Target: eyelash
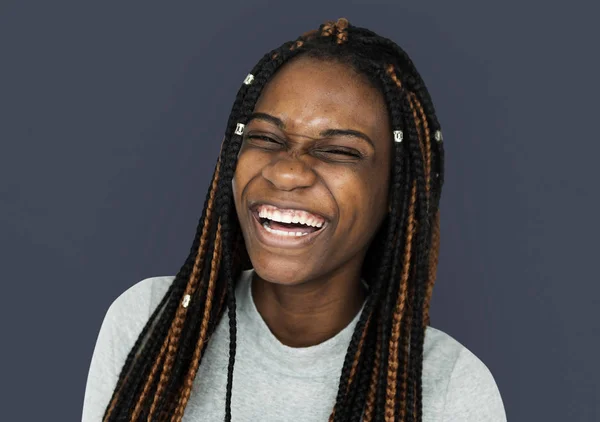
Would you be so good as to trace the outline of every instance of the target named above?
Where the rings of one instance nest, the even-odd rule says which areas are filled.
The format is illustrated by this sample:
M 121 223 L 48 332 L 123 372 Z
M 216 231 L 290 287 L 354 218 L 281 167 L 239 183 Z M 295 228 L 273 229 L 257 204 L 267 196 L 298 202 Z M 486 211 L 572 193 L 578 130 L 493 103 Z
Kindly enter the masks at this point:
M 328 153 L 332 153 L 334 154 L 357 158 L 362 158 L 362 154 L 358 152 L 355 152 L 342 149 L 331 149 L 323 152 Z M 246 139 L 257 139 L 277 144 L 281 144 L 282 143 L 271 138 L 266 136 L 256 135 L 249 135 Z

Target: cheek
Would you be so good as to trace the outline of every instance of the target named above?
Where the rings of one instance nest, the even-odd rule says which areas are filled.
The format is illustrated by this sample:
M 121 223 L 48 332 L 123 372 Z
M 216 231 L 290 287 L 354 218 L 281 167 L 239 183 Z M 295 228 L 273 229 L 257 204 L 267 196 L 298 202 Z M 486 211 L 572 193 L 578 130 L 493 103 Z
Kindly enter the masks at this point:
M 244 188 L 247 184 L 249 179 L 248 174 L 248 166 L 244 159 L 244 155 L 240 153 L 238 156 L 236 167 L 232 182 L 232 190 L 235 203 L 236 207 L 239 212 L 239 207 L 241 199 L 241 195 Z
M 364 227 L 377 224 L 387 210 L 387 177 L 372 170 L 368 171 L 354 173 L 349 177 L 340 177 L 332 179 L 331 187 L 332 191 L 340 210 L 341 225 L 347 230 L 359 229 L 359 231 L 364 231 Z
M 251 154 L 246 153 L 242 150 L 238 156 L 236 165 L 236 169 L 233 177 L 234 189 L 238 193 L 242 193 L 237 190 L 239 189 L 243 189 L 248 182 L 251 178 L 255 161 L 252 160 Z
M 260 154 L 255 151 L 242 149 L 238 155 L 235 173 L 232 182 L 233 195 L 237 207 L 244 190 L 251 181 L 260 173 L 262 168 L 268 163 L 265 160 L 264 154 Z

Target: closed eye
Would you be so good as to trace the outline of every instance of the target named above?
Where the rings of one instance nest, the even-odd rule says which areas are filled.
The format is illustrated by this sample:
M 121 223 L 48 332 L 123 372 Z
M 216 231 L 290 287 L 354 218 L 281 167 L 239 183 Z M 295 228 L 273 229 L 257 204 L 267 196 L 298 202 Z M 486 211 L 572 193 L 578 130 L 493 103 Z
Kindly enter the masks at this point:
M 360 158 L 363 155 L 355 151 L 342 149 L 332 149 L 330 150 L 326 150 L 322 152 L 327 153 L 342 155 Z
M 364 154 L 354 149 L 348 148 L 331 146 L 330 148 L 323 146 L 312 151 L 314 156 L 321 156 L 324 160 L 341 161 L 354 160 L 364 158 Z M 269 150 L 273 150 L 285 147 L 285 143 L 282 141 L 263 134 L 248 134 L 245 139 L 257 147 Z
M 269 137 L 260 135 L 249 135 L 248 134 L 247 139 L 254 139 L 266 141 L 268 142 L 279 143 L 279 142 Z
M 327 161 L 352 162 L 365 158 L 364 154 L 356 149 L 333 146 L 329 148 L 324 146 L 317 150 L 312 154 L 319 156 L 323 159 Z
M 273 150 L 281 148 L 284 144 L 280 141 L 275 139 L 268 136 L 263 135 L 249 134 L 245 139 L 250 143 L 256 147 L 268 150 Z

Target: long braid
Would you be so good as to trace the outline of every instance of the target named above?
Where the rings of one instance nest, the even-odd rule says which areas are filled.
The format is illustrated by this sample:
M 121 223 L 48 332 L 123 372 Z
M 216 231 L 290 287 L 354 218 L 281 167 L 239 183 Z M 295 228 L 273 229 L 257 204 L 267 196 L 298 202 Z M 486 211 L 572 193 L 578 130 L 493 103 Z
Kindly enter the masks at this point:
M 336 404 L 329 419 L 331 421 L 339 421 L 346 420 L 351 409 L 347 404 L 347 397 L 355 393 L 350 388 L 355 371 L 356 372 L 361 354 L 360 348 L 364 343 L 364 339 L 369 328 L 368 322 L 372 316 L 372 308 L 374 307 L 379 295 L 379 286 L 384 283 L 385 271 L 381 271 L 379 279 L 375 285 L 371 290 L 371 296 L 368 300 L 363 313 L 360 317 L 351 340 L 341 373 Z M 348 40 L 348 28 L 349 24 L 347 20 L 342 18 L 335 23 L 330 21 L 321 26 L 321 35 L 325 37 L 335 36 L 336 44 L 340 45 Z M 337 411 L 339 405 L 343 410 Z M 387 262 L 385 258 L 383 262 Z
M 137 390 L 141 377 L 129 378 L 130 374 L 140 374 L 143 378 L 148 370 L 148 365 L 152 359 L 157 359 L 157 347 L 160 343 L 159 339 L 164 338 L 169 321 L 176 308 L 173 304 L 172 298 L 177 298 L 181 296 L 185 287 L 186 278 L 191 274 L 192 266 L 200 244 L 201 236 L 201 230 L 210 199 L 210 192 L 208 192 L 205 202 L 205 207 L 191 249 L 190 254 L 160 303 L 155 310 L 132 348 L 124 365 L 116 387 L 103 417 L 104 421 L 123 417 L 123 408 L 128 414 L 133 407 L 130 402 L 133 398 L 133 393 Z M 118 414 L 112 415 L 116 407 L 121 409 Z M 159 314 L 162 321 L 157 321 Z M 145 337 L 150 333 L 149 339 Z
M 350 385 L 354 381 L 354 377 L 356 376 L 357 367 L 362 354 L 365 343 L 366 345 L 365 340 L 369 331 L 369 326 L 373 315 L 369 315 L 361 336 L 357 349 L 357 351 L 350 371 L 347 389 L 349 389 Z
M 135 356 L 132 360 L 132 367 L 128 370 L 126 366 L 122 371 L 122 375 L 126 370 L 129 374 L 142 373 L 141 377 L 145 378 L 153 357 L 155 359 L 160 344 L 159 339 L 164 338 L 168 329 L 168 322 L 169 316 L 173 314 L 174 308 L 170 306 L 171 298 L 179 296 L 185 287 L 183 276 L 190 271 L 189 265 L 185 264 L 182 269 L 170 287 L 169 290 L 154 312 L 154 317 L 161 316 L 161 321 L 160 319 L 152 329 L 153 321 L 152 317 L 143 331 L 150 332 L 150 336 L 145 342 L 141 342 L 143 335 L 140 335 L 136 343 L 139 346 L 131 349 Z M 110 404 L 107 408 L 103 420 L 107 420 L 115 408 L 128 409 L 127 414 L 132 407 L 131 403 L 140 383 L 140 378 L 133 378 L 125 377 L 120 388 L 114 390 L 119 394 L 113 394 Z M 197 241 L 193 242 L 197 245 Z
M 426 311 L 424 307 L 425 297 L 430 274 L 429 267 L 429 256 L 431 240 L 431 226 L 429 204 L 429 187 L 428 183 L 430 179 L 427 172 L 429 167 L 426 160 L 423 167 L 419 166 L 418 162 L 423 156 L 425 140 L 422 139 L 423 132 L 428 133 L 426 123 L 423 129 L 418 132 L 419 144 L 421 154 L 415 154 L 415 161 L 417 164 L 417 181 L 422 182 L 421 201 L 421 214 L 419 215 L 420 233 L 420 238 L 417 242 L 418 246 L 416 259 L 417 261 L 415 299 L 415 315 L 411 337 L 415 337 L 411 347 L 411 360 L 414 365 L 412 369 L 416 391 L 415 398 L 415 412 L 416 420 L 421 420 L 422 410 L 422 393 L 421 389 L 422 379 L 422 360 L 424 333 L 423 322 Z M 412 101 L 409 102 L 415 121 L 418 121 L 417 112 Z M 424 177 L 419 175 L 420 171 L 424 171 Z
M 429 230 L 428 220 L 424 212 L 426 199 L 423 187 L 424 177 L 422 173 L 423 169 L 422 163 L 420 163 L 420 157 L 416 151 L 417 147 L 409 145 L 415 165 L 415 169 L 417 185 L 417 228 L 415 263 L 416 270 L 415 275 L 414 315 L 413 317 L 411 333 L 409 365 L 409 379 L 407 396 L 409 403 L 417 402 L 415 415 L 413 415 L 412 406 L 408 407 L 407 421 L 420 420 L 420 410 L 419 406 L 421 394 L 420 387 L 420 375 L 422 371 L 422 347 L 423 333 L 422 320 L 424 289 L 427 282 L 428 234 Z
M 371 320 L 372 315 L 368 315 L 366 324 L 362 332 L 352 364 L 349 374 L 345 392 L 346 398 L 351 393 L 350 388 L 355 380 L 356 374 L 360 361 L 363 356 L 363 350 L 366 344 L 366 338 L 369 332 L 369 327 Z M 335 407 L 330 416 L 329 421 L 332 422 L 335 420 L 336 411 Z M 347 411 L 349 410 L 347 406 L 343 408 Z
M 376 288 L 375 293 L 381 291 L 382 287 L 387 284 L 388 293 L 387 297 L 391 296 L 389 290 L 394 288 L 393 283 L 389 283 L 390 275 L 394 261 L 393 257 L 395 248 L 391 247 L 384 248 L 383 258 L 381 262 L 378 282 L 376 283 L 376 287 L 381 286 L 381 288 Z M 403 160 L 403 155 L 402 148 L 397 148 L 396 160 L 397 164 L 393 167 L 396 168 L 395 177 L 392 181 L 392 186 L 396 186 L 402 183 L 402 178 L 401 174 L 402 168 L 400 164 Z M 393 218 L 389 222 L 387 244 L 393 244 L 397 242 L 398 238 L 396 224 L 398 221 L 402 224 L 403 219 Z M 381 345 L 385 344 L 384 336 L 385 330 L 385 315 L 389 314 L 384 311 L 379 313 L 378 321 L 378 325 L 384 325 L 384 328 L 378 336 L 378 341 L 381 356 L 383 353 L 381 353 Z M 391 207 L 393 216 L 396 216 L 399 203 L 399 195 L 393 195 Z M 384 369 L 379 368 L 379 372 L 386 370 L 382 362 L 386 359 L 382 356 L 380 359 L 376 359 L 379 365 L 383 365 Z M 373 304 L 379 298 L 376 295 L 371 303 Z M 379 378 L 379 389 L 381 389 L 381 378 Z M 394 189 L 395 192 L 400 190 Z M 381 398 L 381 393 L 378 398 Z M 386 302 L 386 306 L 389 306 Z
M 214 243 L 207 251 L 207 257 L 213 257 L 209 264 L 205 265 L 202 272 L 202 281 L 194 293 L 190 298 L 190 302 L 188 310 L 188 316 L 185 321 L 181 336 L 179 342 L 179 346 L 171 372 L 171 375 L 165 391 L 178 391 L 173 399 L 163 400 L 159 404 L 156 410 L 157 420 L 162 420 L 160 414 L 166 411 L 168 415 L 172 415 L 175 411 L 179 400 L 184 392 L 185 384 L 185 380 L 192 364 L 190 361 L 201 333 L 201 328 L 203 324 L 208 324 L 210 315 L 206 315 L 205 310 L 209 306 L 208 301 L 210 296 L 213 296 L 214 286 L 208 281 L 211 268 L 218 259 L 218 255 L 220 251 L 217 247 L 216 240 L 219 235 L 217 231 L 211 238 L 215 238 Z
M 402 325 L 401 341 L 402 345 L 402 352 L 400 361 L 400 365 L 403 371 L 401 376 L 400 387 L 397 393 L 397 399 L 396 413 L 399 417 L 399 420 L 404 421 L 406 420 L 406 415 L 409 404 L 408 395 L 409 373 L 408 371 L 409 367 L 410 337 L 413 314 L 413 304 L 409 301 L 406 311 L 405 319 L 406 323 Z M 414 283 L 409 284 L 409 297 L 414 298 Z M 414 267 L 412 267 L 411 276 L 414 276 Z
M 423 175 L 423 167 L 421 159 L 423 152 L 421 133 L 418 118 L 416 120 L 414 110 L 411 117 L 406 117 L 408 135 L 406 143 L 413 163 L 416 186 L 414 184 L 421 210 L 426 199 L 422 187 L 425 185 Z M 389 420 L 393 417 L 394 402 L 396 394 L 395 386 L 388 385 L 388 399 L 386 403 L 386 413 Z M 396 74 L 397 69 L 390 67 L 389 74 L 397 85 L 400 90 L 404 89 Z M 403 111 L 407 114 L 410 106 L 411 112 L 410 94 L 407 96 L 402 96 L 402 103 L 405 105 Z M 408 402 L 411 404 L 416 393 L 417 397 L 421 392 L 414 393 L 411 388 L 412 380 L 409 384 Z M 413 368 L 420 365 L 420 361 L 415 361 L 413 357 L 414 347 L 411 350 L 411 356 L 409 368 Z M 426 232 L 419 231 L 417 237 L 417 244 L 419 244 L 419 235 L 426 236 Z M 411 331 L 411 344 L 416 343 L 415 335 Z M 408 415 L 408 420 L 412 419 L 412 414 L 409 410 Z M 417 147 L 421 154 L 419 155 L 414 152 Z M 417 257 L 420 252 L 418 245 L 417 247 Z M 414 297 L 415 301 L 418 302 L 418 297 Z M 394 375 L 390 374 L 390 378 L 395 378 Z M 415 265 L 419 265 L 418 259 Z M 406 259 L 411 259 L 408 255 Z M 393 351 L 398 351 L 395 347 Z
M 223 151 L 221 158 L 225 164 L 223 168 L 223 178 L 219 187 L 218 201 L 222 222 L 222 234 L 224 243 L 232 244 L 234 237 L 231 226 L 236 223 L 235 218 L 231 219 L 233 211 L 231 182 L 235 171 L 236 159 L 241 145 L 242 137 L 237 134 L 232 139 L 228 148 Z M 230 339 L 229 362 L 228 368 L 226 402 L 226 410 L 225 421 L 231 421 L 231 403 L 236 344 L 236 314 L 235 283 L 240 273 L 233 269 L 233 257 L 229 250 L 223 250 L 222 265 L 223 274 L 227 286 L 228 312 Z M 231 126 L 229 130 L 233 129 L 235 123 L 245 124 L 251 113 L 264 87 L 279 67 L 287 60 L 297 54 L 297 50 L 289 50 L 290 44 L 286 43 L 283 48 L 276 50 L 266 56 L 274 57 L 271 61 L 266 61 L 263 67 L 255 77 L 255 81 L 243 98 L 239 111 L 239 115 L 235 121 L 231 119 Z
M 406 356 L 405 347 L 409 339 L 407 326 L 410 326 L 410 300 L 406 300 L 405 309 L 400 317 L 400 332 L 398 340 L 399 345 L 394 347 L 396 355 L 392 355 L 395 363 L 398 360 L 398 376 L 401 378 L 397 382 L 400 388 L 396 388 L 396 395 L 393 400 L 395 401 L 394 414 L 399 420 L 403 420 L 401 414 L 406 405 L 405 394 L 405 388 L 407 374 L 405 369 L 407 361 Z M 412 221 L 414 212 L 414 183 L 412 185 L 413 189 L 409 189 L 410 171 L 409 158 L 405 157 L 406 161 L 404 177 L 405 182 L 403 204 L 408 204 L 401 215 L 402 221 L 406 219 L 408 227 L 413 227 Z M 402 251 L 404 260 L 401 264 L 404 271 L 407 267 L 411 269 L 412 256 Z M 402 237 L 403 245 L 407 245 L 407 239 L 414 228 L 407 230 L 406 236 Z M 407 280 L 408 298 L 413 298 L 410 288 L 410 276 Z M 402 302 L 402 298 L 398 298 L 396 312 L 399 310 L 398 302 Z M 393 273 L 396 278 L 397 269 Z M 401 277 L 400 281 L 401 285 L 403 281 Z M 390 383 L 390 389 L 394 387 Z M 404 292 L 401 290 L 400 295 Z
M 422 209 L 424 200 L 426 204 L 425 207 L 428 213 L 429 204 L 428 169 L 427 158 L 423 164 L 423 168 L 419 165 L 422 156 L 427 157 L 426 150 L 423 139 L 423 128 L 419 125 L 423 122 L 419 119 L 414 104 L 414 94 L 411 92 L 405 100 L 408 104 L 412 113 L 412 118 L 415 124 L 416 134 L 418 141 L 419 154 L 414 153 L 416 146 L 412 143 L 412 152 L 415 163 L 416 181 L 422 188 L 419 196 Z M 413 346 L 410 351 L 411 372 L 413 380 L 409 385 L 408 401 L 409 407 L 408 420 L 412 420 L 413 416 L 411 409 L 413 409 L 412 403 L 415 402 L 416 410 L 416 420 L 420 420 L 420 403 L 422 393 L 420 389 L 420 378 L 419 374 L 422 363 L 422 357 L 414 357 L 418 352 L 418 346 L 421 340 L 416 335 L 413 329 L 411 333 L 411 344 L 417 346 Z M 427 246 L 422 246 L 421 248 L 417 247 L 416 261 L 417 271 L 417 284 L 419 287 L 422 283 L 419 279 L 419 271 L 422 267 L 420 256 L 427 250 Z M 429 225 L 424 225 L 419 232 L 421 242 L 428 237 L 426 229 Z M 418 309 L 421 296 L 418 294 L 422 291 L 417 287 L 415 298 L 415 304 Z M 400 88 L 402 87 L 400 80 L 393 74 L 393 78 Z M 390 400 L 388 409 L 391 414 L 394 404 Z M 395 390 L 390 395 L 395 397 Z M 420 174 L 422 170 L 424 174 L 424 177 Z M 428 218 L 427 214 L 424 218 Z
M 139 416 L 141 409 L 154 378 L 160 370 L 160 377 L 148 417 L 151 418 L 155 411 L 161 394 L 164 390 L 168 379 L 169 372 L 175 360 L 175 354 L 177 350 L 177 344 L 175 339 L 179 338 L 184 322 L 187 311 L 187 307 L 178 307 L 174 323 L 171 327 L 170 332 L 160 350 L 158 358 L 148 378 L 132 416 L 134 420 Z M 201 235 L 199 248 L 188 283 L 185 289 L 184 294 L 192 295 L 197 284 L 202 262 L 206 253 L 210 225 L 212 217 L 214 197 L 218 178 L 219 164 L 218 162 L 209 195 L 209 199 Z
M 214 286 L 216 282 L 217 272 L 220 262 L 221 247 L 220 226 L 219 223 L 215 244 L 214 258 L 211 264 L 211 271 L 209 281 L 208 291 L 200 335 L 191 361 L 193 366 L 185 378 L 183 394 L 180 399 L 172 419 L 172 422 L 181 421 L 185 407 L 189 399 L 194 379 L 198 369 L 200 360 L 200 356 L 203 351 L 206 344 L 206 337 L 208 330 L 208 323 L 209 317 L 212 307 L 213 294 Z
M 105 414 L 104 421 L 129 420 L 181 421 L 206 347 L 227 305 L 230 337 L 225 420 L 230 421 L 237 331 L 235 290 L 246 251 L 234 207 L 231 187 L 242 139 L 235 127 L 246 124 L 264 87 L 281 67 L 300 55 L 345 63 L 367 77 L 375 87 L 382 89 L 390 115 L 393 130 L 403 130 L 404 141 L 394 145 L 390 173 L 390 212 L 376 233 L 363 265 L 363 275 L 369 286 L 369 294 L 349 345 L 340 376 L 337 396 L 330 417 L 331 421 L 411 420 L 422 421 L 422 394 L 421 387 L 423 340 L 436 269 L 439 243 L 439 201 L 443 182 L 444 158 L 441 138 L 434 143 L 432 133 L 441 130 L 428 91 L 409 56 L 393 42 L 365 29 L 352 26 L 343 18 L 336 22 L 330 21 L 266 54 L 251 71 L 255 80 L 243 84 L 238 92 L 229 117 L 218 164 L 189 256 L 128 356 Z M 189 294 L 192 299 L 189 308 L 181 304 L 182 298 Z
M 429 271 L 425 297 L 424 300 L 424 327 L 429 324 L 429 306 L 435 281 L 439 251 L 439 210 L 431 217 L 432 221 L 432 226 L 431 241 L 429 261 Z M 418 111 L 420 120 L 422 123 L 424 132 L 423 141 L 425 144 L 425 165 L 426 188 L 428 195 L 428 199 L 431 203 L 430 193 L 431 175 L 431 168 L 432 140 L 430 133 L 426 115 L 423 107 L 414 93 L 410 95 L 414 114 Z
M 438 210 L 434 217 L 432 228 L 432 235 L 429 260 L 429 276 L 426 291 L 424 302 L 424 311 L 425 313 L 423 326 L 425 327 L 430 324 L 430 319 L 429 315 L 430 303 L 435 282 L 438 262 L 440 241 L 440 213 Z
M 375 420 L 380 421 L 385 419 L 386 404 L 393 395 L 390 390 L 391 386 L 388 383 L 389 365 L 391 360 L 389 339 L 392 332 L 392 309 L 395 305 L 400 283 L 396 283 L 395 276 L 401 255 L 401 243 L 406 224 L 406 210 L 407 204 L 405 200 L 400 204 L 402 193 L 406 194 L 408 190 L 406 174 L 403 169 L 406 139 L 397 150 L 395 169 L 395 178 L 392 182 L 392 198 L 397 198 L 392 202 L 391 209 L 392 221 L 399 221 L 398 229 L 389 228 L 396 233 L 394 242 L 390 244 L 389 249 L 393 251 L 393 259 L 390 263 L 392 270 L 391 274 L 386 275 L 388 282 L 387 294 L 381 313 L 382 334 L 381 339 L 381 359 L 379 363 L 379 376 L 376 393 L 375 402 L 376 411 Z M 404 110 L 400 107 L 402 92 L 394 85 L 390 76 L 390 69 L 389 65 L 381 75 L 385 95 L 393 126 L 402 128 L 410 137 L 411 133 L 410 128 L 411 121 L 404 118 Z
M 381 344 L 380 339 L 382 330 L 380 326 L 377 333 L 377 338 L 375 350 L 375 358 L 373 363 L 372 374 L 370 382 L 369 388 L 366 399 L 365 409 L 365 413 L 363 419 L 364 422 L 371 422 L 373 418 L 375 410 L 375 406 L 377 385 L 377 381 L 379 377 L 379 362 L 381 358 Z
M 210 205 L 207 211 L 206 223 L 203 229 L 206 233 L 200 247 L 201 253 L 205 257 L 203 262 L 198 259 L 193 271 L 188 290 L 192 303 L 187 310 L 188 317 L 184 320 L 184 325 L 170 379 L 167 387 L 168 391 L 177 389 L 182 394 L 184 390 L 185 371 L 189 371 L 190 357 L 200 334 L 199 327 L 208 324 L 210 316 L 205 313 L 205 308 L 209 307 L 208 298 L 214 294 L 214 283 L 211 284 L 213 274 L 209 272 L 220 259 L 220 243 L 219 238 L 220 226 L 216 225 L 213 216 L 215 196 L 219 178 L 220 162 L 218 162 L 211 186 Z M 157 412 L 160 416 L 161 411 L 166 410 L 175 411 L 178 399 L 166 404 L 164 400 L 157 406 Z M 208 257 L 213 257 L 209 265 L 204 262 Z M 165 409 L 164 405 L 168 405 L 174 409 Z M 207 246 L 208 239 L 214 240 Z M 202 314 L 202 319 L 198 318 Z
M 431 143 L 430 132 L 426 116 L 423 107 L 414 93 L 410 93 L 409 98 L 414 118 L 417 123 L 417 127 L 422 128 L 418 131 L 420 143 L 425 160 L 425 165 L 426 191 L 429 195 L 431 178 Z
M 408 225 L 405 252 L 404 265 L 402 269 L 402 274 L 400 282 L 400 290 L 396 303 L 393 316 L 393 323 L 392 334 L 389 346 L 390 363 L 389 364 L 387 384 L 388 386 L 386 400 L 385 416 L 386 422 L 395 420 L 395 405 L 397 385 L 397 378 L 399 369 L 398 356 L 398 346 L 400 335 L 400 327 L 403 320 L 407 296 L 409 270 L 411 261 L 410 259 L 414 233 L 414 209 L 416 198 L 416 184 L 413 183 L 413 187 L 411 193 L 411 199 L 409 211 L 409 221 Z
M 125 396 L 121 394 L 123 391 L 123 386 L 128 379 L 130 374 L 134 373 L 132 365 L 139 356 L 138 352 L 141 348 L 144 340 L 150 331 L 156 320 L 158 315 L 169 299 L 169 297 L 177 285 L 173 282 L 167 292 L 149 319 L 128 355 L 121 371 L 121 373 L 106 410 L 103 416 L 103 421 L 106 421 L 107 419 L 112 413 L 119 399 Z M 152 337 L 146 343 L 146 347 L 147 349 L 152 347 Z
M 152 418 L 161 398 L 161 395 L 165 388 L 169 380 L 169 376 L 178 350 L 178 341 L 181 335 L 188 309 L 188 306 L 180 306 L 177 310 L 174 321 L 172 325 L 168 336 L 165 341 L 166 351 L 164 363 L 160 365 L 160 377 L 156 392 L 152 402 L 148 418 Z M 214 198 L 216 186 L 219 178 L 219 171 L 220 163 L 218 163 L 213 180 L 210 197 L 202 232 L 198 254 L 195 260 L 191 275 L 185 290 L 184 295 L 193 295 L 197 285 L 199 276 L 206 251 L 207 243 L 212 216 L 212 206 Z M 134 412 L 132 419 L 135 420 L 140 409 L 150 384 L 151 378 L 149 379 Z M 154 367 L 152 372 L 157 373 Z
M 365 349 L 363 353 L 364 359 L 359 367 L 360 368 L 357 375 L 355 392 L 349 395 L 349 403 L 353 402 L 351 411 L 348 420 L 352 422 L 361 422 L 363 414 L 366 410 L 367 402 L 367 396 L 369 393 L 370 383 L 372 375 L 372 370 L 376 356 L 374 351 L 377 346 L 377 330 L 370 329 L 366 340 Z
M 397 308 L 395 297 L 402 296 L 402 285 L 395 282 L 400 264 L 399 256 L 401 255 L 406 221 L 407 203 L 406 199 L 409 192 L 407 185 L 409 165 L 405 158 L 404 147 L 401 143 L 397 149 L 395 169 L 396 176 L 392 184 L 392 191 L 397 194 L 391 206 L 391 215 L 399 222 L 392 248 L 394 252 L 391 272 L 389 276 L 387 298 L 383 312 L 384 316 L 382 342 L 382 361 L 380 365 L 381 375 L 378 382 L 378 392 L 376 401 L 378 405 L 377 420 L 388 419 L 394 415 L 388 409 L 393 406 L 394 386 L 389 383 L 395 376 L 397 369 L 395 365 L 397 350 L 397 334 L 393 323 L 399 318 L 394 312 L 391 316 L 392 307 Z M 393 127 L 402 128 L 406 127 L 402 117 L 402 111 L 399 105 L 399 97 L 402 93 L 394 85 L 389 77 L 392 66 L 388 65 L 385 74 L 381 75 L 388 107 Z M 392 340 L 387 341 L 390 335 Z M 382 376 L 387 373 L 387 377 Z

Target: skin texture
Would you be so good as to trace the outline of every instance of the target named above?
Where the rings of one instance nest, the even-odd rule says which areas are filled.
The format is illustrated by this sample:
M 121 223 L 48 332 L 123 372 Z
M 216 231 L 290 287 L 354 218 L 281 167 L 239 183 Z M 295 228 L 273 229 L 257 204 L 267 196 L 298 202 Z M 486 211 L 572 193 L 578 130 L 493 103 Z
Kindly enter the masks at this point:
M 366 78 L 344 64 L 305 57 L 299 57 L 284 66 L 266 86 L 253 112 L 279 118 L 280 124 L 260 115 L 251 119 L 246 126 L 233 183 L 234 200 L 246 246 L 256 275 L 252 288 L 257 309 L 275 336 L 283 343 L 292 347 L 305 347 L 318 344 L 334 336 L 350 322 L 362 305 L 365 295 L 360 279 L 360 272 L 368 247 L 387 212 L 392 134 L 384 96 Z M 257 235 L 258 230 L 250 207 L 257 203 L 296 204 L 288 208 L 301 208 L 325 217 L 327 222 L 311 243 L 297 247 L 280 247 L 264 244 Z M 357 136 L 322 134 L 328 128 L 358 131 L 367 136 L 371 143 Z

